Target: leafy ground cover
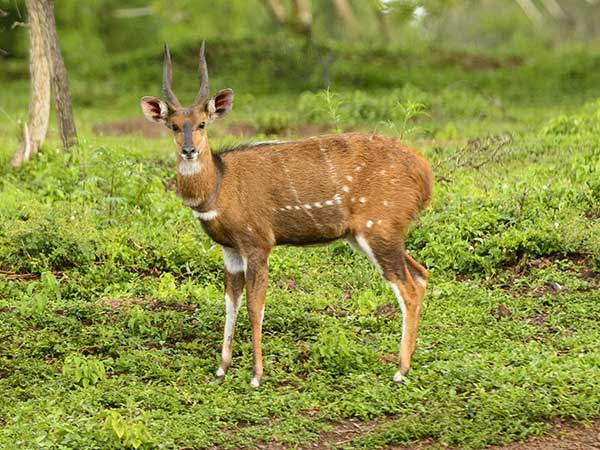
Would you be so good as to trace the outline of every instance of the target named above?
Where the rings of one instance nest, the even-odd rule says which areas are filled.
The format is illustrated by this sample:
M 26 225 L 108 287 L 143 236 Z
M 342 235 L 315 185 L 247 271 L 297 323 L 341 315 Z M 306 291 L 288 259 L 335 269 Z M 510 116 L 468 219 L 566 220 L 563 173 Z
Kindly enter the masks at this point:
M 91 132 L 94 125 L 137 117 L 137 90 L 109 105 L 81 104 L 77 110 L 82 144 L 69 156 L 55 151 L 56 141 L 22 170 L 9 169 L 8 162 L 17 140 L 14 114 L 0 128 L 0 446 L 4 448 L 283 448 L 314 445 L 345 423 L 361 431 L 323 444 L 343 448 L 379 448 L 416 442 L 421 446 L 476 449 L 542 435 L 557 418 L 587 425 L 600 415 L 600 169 L 600 112 L 597 58 L 577 54 L 544 59 L 473 71 L 472 65 L 457 65 L 455 56 L 397 67 L 382 56 L 376 69 L 367 65 L 359 72 L 341 67 L 340 86 L 327 92 L 241 92 L 228 126 L 212 131 L 217 146 L 243 138 L 226 134 L 237 127 L 250 135 L 295 135 L 307 130 L 373 130 L 401 136 L 422 150 L 434 165 L 437 181 L 433 203 L 412 230 L 407 245 L 412 255 L 430 269 L 431 275 L 412 372 L 403 387 L 391 384 L 402 325 L 390 291 L 367 260 L 342 243 L 308 249 L 278 248 L 273 252 L 264 328 L 265 379 L 259 391 L 249 388 L 251 358 L 249 323 L 242 309 L 234 346 L 234 365 L 223 383 L 214 382 L 223 325 L 221 250 L 210 242 L 173 192 L 172 145 L 167 135 L 152 139 L 138 135 L 98 136 Z M 26 107 L 26 83 L 14 81 L 14 95 L 2 99 L 4 112 Z M 354 78 L 363 80 L 364 89 L 351 89 Z M 387 79 L 397 75 L 393 90 L 386 88 Z

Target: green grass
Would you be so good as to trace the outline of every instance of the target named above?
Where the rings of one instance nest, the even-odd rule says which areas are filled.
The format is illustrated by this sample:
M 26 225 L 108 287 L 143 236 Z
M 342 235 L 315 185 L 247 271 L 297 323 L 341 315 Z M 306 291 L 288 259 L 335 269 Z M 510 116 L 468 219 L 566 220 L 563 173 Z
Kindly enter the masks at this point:
M 83 141 L 70 158 L 57 152 L 53 137 L 40 156 L 19 171 L 7 166 L 17 142 L 16 114 L 0 126 L 0 387 L 0 448 L 236 448 L 276 442 L 289 447 L 319 439 L 319 433 L 351 418 L 377 423 L 341 447 L 367 449 L 431 438 L 435 444 L 471 449 L 541 434 L 555 417 L 585 422 L 600 416 L 600 239 L 600 154 L 597 143 L 600 118 L 592 72 L 580 83 L 583 88 L 570 98 L 564 67 L 540 75 L 535 69 L 560 66 L 558 56 L 532 66 L 474 74 L 429 61 L 405 71 L 403 81 L 390 92 L 379 78 L 358 93 L 345 86 L 332 90 L 328 108 L 325 93 L 243 93 L 235 99 L 237 111 L 227 120 L 287 128 L 311 122 L 344 129 L 370 129 L 406 137 L 432 161 L 438 177 L 433 203 L 410 232 L 407 249 L 432 271 L 413 366 L 406 384 L 397 387 L 391 382 L 401 331 L 400 314 L 380 307 L 393 301 L 392 293 L 367 260 L 342 243 L 304 249 L 277 248 L 272 256 L 264 330 L 265 379 L 259 391 L 250 388 L 251 353 L 249 323 L 243 309 L 236 329 L 233 367 L 222 384 L 214 381 L 224 320 L 221 253 L 164 182 L 173 177 L 171 139 L 96 137 L 89 132 L 94 123 L 139 115 L 136 99 L 120 96 L 113 105 L 75 108 Z M 26 84 L 15 81 L 13 94 L 1 106 L 6 111 L 26 110 Z M 492 134 L 512 135 L 493 160 L 476 169 L 468 163 L 487 160 L 498 145 Z M 422 105 L 422 114 L 406 116 L 409 103 Z M 229 142 L 217 125 L 213 131 L 217 142 Z M 578 74 L 583 70 L 570 59 L 564 65 Z M 504 90 L 509 79 L 530 81 Z M 558 293 L 549 288 L 554 281 L 562 286 Z M 468 164 L 453 164 L 461 154 Z M 460 78 L 467 80 L 459 87 L 451 83 Z M 501 305 L 512 314 L 497 314 Z M 379 67 L 380 77 L 392 76 Z

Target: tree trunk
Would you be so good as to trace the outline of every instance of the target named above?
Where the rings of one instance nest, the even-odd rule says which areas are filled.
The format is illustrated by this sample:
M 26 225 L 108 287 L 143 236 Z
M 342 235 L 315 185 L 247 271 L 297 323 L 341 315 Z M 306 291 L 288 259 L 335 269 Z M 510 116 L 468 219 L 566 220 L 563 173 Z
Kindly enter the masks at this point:
M 310 0 L 294 0 L 294 7 L 296 18 L 296 22 L 297 28 L 299 32 L 306 35 L 310 35 L 312 31 L 313 19 L 311 9 Z
M 66 150 L 73 145 L 77 143 L 77 135 L 72 110 L 72 103 L 69 88 L 67 70 L 60 50 L 53 9 L 53 0 L 43 0 L 46 17 L 47 29 L 48 48 L 52 74 L 52 83 L 55 99 L 55 106 L 57 113 L 58 127 L 63 149 Z
M 333 0 L 334 4 L 337 14 L 342 21 L 347 32 L 351 34 L 355 31 L 355 23 L 356 23 L 353 12 L 347 0 Z
M 277 23 L 281 25 L 285 25 L 287 21 L 285 10 L 280 0 L 263 0 L 263 2 Z
M 30 99 L 27 122 L 24 127 L 23 141 L 13 158 L 12 165 L 16 167 L 20 166 L 32 156 L 37 153 L 41 144 L 45 139 L 48 127 L 50 103 L 50 65 L 46 54 L 47 48 L 44 30 L 47 28 L 46 19 L 43 6 L 39 0 L 25 0 L 28 12 L 28 24 L 30 71 L 31 82 L 30 93 Z

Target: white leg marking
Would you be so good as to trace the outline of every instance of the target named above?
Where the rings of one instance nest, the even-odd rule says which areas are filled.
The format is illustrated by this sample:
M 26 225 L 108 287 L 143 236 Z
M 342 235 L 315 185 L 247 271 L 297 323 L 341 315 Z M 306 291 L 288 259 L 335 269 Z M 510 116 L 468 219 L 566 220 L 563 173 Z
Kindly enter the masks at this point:
M 365 238 L 361 235 L 356 235 L 355 238 L 356 242 L 361 250 L 365 253 L 380 273 L 383 273 L 381 268 Z
M 256 388 L 258 388 L 260 385 L 260 383 L 258 379 L 254 377 L 253 377 L 250 383 L 251 387 Z
M 225 267 L 228 272 L 233 274 L 246 271 L 247 263 L 246 258 L 242 257 L 237 250 L 232 248 L 226 247 L 222 247 Z
M 242 301 L 242 295 L 239 296 L 237 300 L 237 304 L 234 304 L 229 294 L 225 294 L 225 301 L 226 317 L 225 322 L 223 344 L 221 356 L 223 364 L 224 361 L 228 365 L 231 360 L 231 346 L 237 317 Z M 223 377 L 225 374 L 225 370 L 221 365 L 216 372 L 216 377 Z
M 218 215 L 218 211 L 214 210 L 210 210 L 206 212 L 201 212 L 194 210 L 192 211 L 195 217 L 198 218 L 203 221 L 207 221 L 215 219 Z
M 232 339 L 234 330 L 235 324 L 242 300 L 242 296 L 240 295 L 237 300 L 237 304 L 234 305 L 233 301 L 228 294 L 225 295 L 226 313 L 226 317 L 224 333 L 224 343 L 230 343 Z
M 393 377 L 393 381 L 398 384 L 403 382 L 403 377 L 400 370 L 397 370 Z
M 397 299 L 399 305 L 402 312 L 402 327 L 401 348 L 406 335 L 405 333 L 406 327 L 406 309 L 405 302 L 396 284 L 390 283 L 390 285 Z M 403 376 L 399 368 L 393 377 L 393 381 L 396 383 L 401 383 L 403 380 Z
M 406 318 L 406 309 L 405 302 L 396 284 L 390 283 L 390 285 L 397 299 L 399 305 L 402 312 L 402 340 L 403 340 L 405 336 Z
M 202 171 L 202 164 L 197 160 L 184 160 L 179 163 L 178 167 L 178 171 L 181 176 L 189 176 L 194 175 Z

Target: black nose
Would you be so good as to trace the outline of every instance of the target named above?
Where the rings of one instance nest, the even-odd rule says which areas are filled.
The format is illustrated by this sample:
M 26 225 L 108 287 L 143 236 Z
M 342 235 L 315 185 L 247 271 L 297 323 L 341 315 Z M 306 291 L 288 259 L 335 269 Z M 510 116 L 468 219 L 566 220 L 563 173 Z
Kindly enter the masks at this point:
M 182 149 L 182 154 L 185 156 L 192 156 L 196 151 L 195 147 L 191 146 L 184 146 Z

